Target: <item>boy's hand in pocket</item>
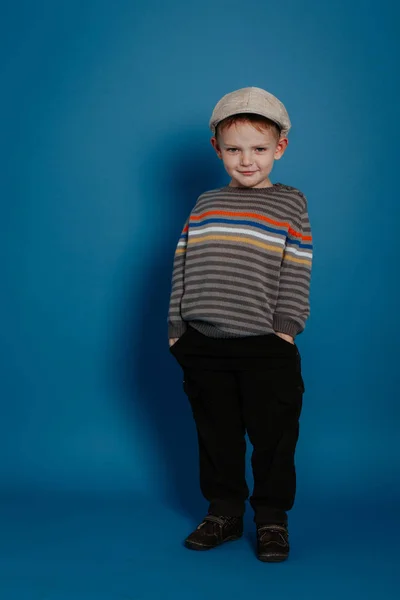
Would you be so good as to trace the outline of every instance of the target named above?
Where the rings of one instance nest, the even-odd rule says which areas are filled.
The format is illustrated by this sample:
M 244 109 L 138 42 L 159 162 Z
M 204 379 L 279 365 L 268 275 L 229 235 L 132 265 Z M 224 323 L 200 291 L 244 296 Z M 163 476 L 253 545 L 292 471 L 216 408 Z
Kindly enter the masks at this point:
M 294 344 L 294 338 L 291 336 L 287 334 L 279 332 L 275 332 L 277 336 L 281 337 L 284 340 L 292 344 Z

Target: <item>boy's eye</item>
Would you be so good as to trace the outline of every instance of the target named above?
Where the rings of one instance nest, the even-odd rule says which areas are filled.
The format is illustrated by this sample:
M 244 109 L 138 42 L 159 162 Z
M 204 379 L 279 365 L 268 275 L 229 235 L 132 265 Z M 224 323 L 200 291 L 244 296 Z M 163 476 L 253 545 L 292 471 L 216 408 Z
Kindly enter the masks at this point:
M 228 153 L 234 153 L 238 152 L 238 149 L 236 148 L 228 148 L 226 149 Z M 255 149 L 257 150 L 255 151 L 259 152 L 263 152 L 267 151 L 267 148 L 265 147 L 259 147 Z

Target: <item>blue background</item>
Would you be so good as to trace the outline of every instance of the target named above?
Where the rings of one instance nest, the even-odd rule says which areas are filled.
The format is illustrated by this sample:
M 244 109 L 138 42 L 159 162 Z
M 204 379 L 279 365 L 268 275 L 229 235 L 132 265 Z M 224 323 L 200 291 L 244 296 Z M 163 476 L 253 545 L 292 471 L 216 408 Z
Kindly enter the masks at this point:
M 365 597 L 385 587 L 387 597 L 400 581 L 394 571 L 396 547 L 388 529 L 399 532 L 399 499 L 398 271 L 397 228 L 399 220 L 398 183 L 398 8 L 391 2 L 354 1 L 333 3 L 205 0 L 201 3 L 110 0 L 55 2 L 1 2 L 1 214 L 2 282 L 0 298 L 1 333 L 0 479 L 7 536 L 3 537 L 5 598 L 47 598 L 146 598 L 157 597 L 159 584 L 170 598 L 184 597 L 203 570 L 214 570 L 213 592 L 221 588 L 233 598 L 250 579 L 262 592 L 267 567 L 256 561 L 249 549 L 234 545 L 200 557 L 178 545 L 207 509 L 198 491 L 196 436 L 189 406 L 182 390 L 180 369 L 169 353 L 166 324 L 173 254 L 184 221 L 201 191 L 226 184 L 227 177 L 209 142 L 208 119 L 215 104 L 226 92 L 250 85 L 266 88 L 284 102 L 293 123 L 287 152 L 274 168 L 270 179 L 300 188 L 308 198 L 315 253 L 311 293 L 312 313 L 304 333 L 298 339 L 306 388 L 297 456 L 298 496 L 292 515 L 294 548 L 292 561 L 268 571 L 269 587 L 289 596 L 312 593 L 328 598 L 357 591 Z M 313 578 L 317 562 L 323 593 Z M 199 598 L 209 593 L 199 580 Z M 282 589 L 282 567 L 289 570 Z

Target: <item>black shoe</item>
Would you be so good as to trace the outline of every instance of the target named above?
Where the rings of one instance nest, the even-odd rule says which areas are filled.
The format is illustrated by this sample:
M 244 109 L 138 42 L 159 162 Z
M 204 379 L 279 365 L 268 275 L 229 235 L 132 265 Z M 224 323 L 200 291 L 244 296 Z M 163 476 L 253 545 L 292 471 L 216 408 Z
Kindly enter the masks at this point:
M 258 559 L 264 562 L 280 562 L 286 560 L 289 555 L 289 536 L 287 526 L 284 522 L 279 524 L 257 524 L 257 553 Z
M 185 547 L 195 550 L 208 550 L 216 547 L 225 542 L 239 539 L 243 534 L 243 517 L 219 516 L 207 515 L 197 528 L 185 539 Z

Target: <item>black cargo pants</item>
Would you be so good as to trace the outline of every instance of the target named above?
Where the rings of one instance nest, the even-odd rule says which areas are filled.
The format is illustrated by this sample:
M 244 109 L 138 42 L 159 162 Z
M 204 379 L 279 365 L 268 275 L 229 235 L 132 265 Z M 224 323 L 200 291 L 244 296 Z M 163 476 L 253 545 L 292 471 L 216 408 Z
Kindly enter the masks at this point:
M 225 339 L 217 339 L 206 336 L 189 326 L 187 330 L 171 348 L 171 352 L 183 369 L 184 389 L 190 402 L 198 434 L 200 473 L 200 490 L 208 501 L 210 514 L 236 516 L 243 515 L 249 492 L 245 477 L 245 434 L 246 430 L 253 449 L 251 461 L 255 485 L 250 500 L 256 523 L 286 522 L 288 510 L 293 507 L 296 485 L 294 456 L 299 433 L 299 424 L 304 388 L 298 347 L 273 334 Z

